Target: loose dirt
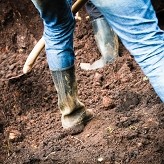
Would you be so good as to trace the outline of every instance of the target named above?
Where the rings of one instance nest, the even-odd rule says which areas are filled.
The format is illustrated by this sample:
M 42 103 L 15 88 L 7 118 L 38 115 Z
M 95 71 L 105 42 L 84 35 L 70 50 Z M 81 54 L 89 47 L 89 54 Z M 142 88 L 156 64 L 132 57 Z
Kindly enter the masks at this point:
M 38 14 L 31 1 L 12 0 L 0 0 L 0 89 L 1 87 L 0 97 L 0 163 L 9 164 L 79 164 L 83 163 L 88 164 L 95 164 L 99 163 L 112 164 L 164 164 L 164 106 L 154 91 L 149 82 L 140 69 L 133 58 L 120 42 L 119 45 L 119 56 L 114 63 L 106 65 L 104 68 L 90 71 L 81 70 L 79 66 L 81 62 L 93 62 L 98 59 L 100 55 L 96 46 L 91 25 L 90 20 L 86 19 L 87 15 L 84 8 L 80 12 L 83 21 L 77 21 L 76 26 L 74 40 L 74 44 L 76 59 L 76 71 L 79 97 L 86 106 L 86 108 L 93 109 L 95 116 L 87 125 L 82 133 L 75 135 L 70 135 L 63 131 L 60 120 L 61 116 L 57 106 L 57 95 L 48 67 L 44 50 L 40 55 L 31 73 L 17 79 L 9 80 L 9 78 L 21 74 L 23 66 L 28 55 L 36 43 L 42 35 L 43 26 Z M 163 17 L 159 13 L 160 27 L 164 29 Z

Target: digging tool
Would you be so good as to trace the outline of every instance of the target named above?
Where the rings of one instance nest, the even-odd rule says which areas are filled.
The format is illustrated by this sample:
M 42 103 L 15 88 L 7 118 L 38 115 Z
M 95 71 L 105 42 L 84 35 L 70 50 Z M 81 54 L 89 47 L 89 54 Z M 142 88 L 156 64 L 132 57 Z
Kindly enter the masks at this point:
M 45 45 L 45 43 L 43 38 L 41 38 L 35 46 L 31 52 L 26 60 L 26 61 L 23 67 L 23 74 L 25 74 L 31 71 L 32 68 L 36 60 L 40 53 L 43 49 Z M 71 11 L 72 9 L 72 13 L 75 15 L 82 7 L 88 0 L 77 0 L 73 5 Z
M 37 43 L 29 55 L 24 65 L 23 69 L 23 73 L 25 74 L 31 71 L 32 68 L 38 56 L 44 47 L 45 43 L 43 38 L 41 38 Z

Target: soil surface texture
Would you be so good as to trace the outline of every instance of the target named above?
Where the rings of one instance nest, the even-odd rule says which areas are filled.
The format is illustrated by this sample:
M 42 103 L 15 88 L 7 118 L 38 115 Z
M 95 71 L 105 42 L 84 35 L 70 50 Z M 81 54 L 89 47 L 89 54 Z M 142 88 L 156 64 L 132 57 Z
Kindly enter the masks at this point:
M 54 87 L 46 59 L 45 50 L 40 54 L 31 72 L 20 77 L 23 66 L 29 54 L 42 35 L 43 29 L 43 24 L 38 14 L 31 1 L 27 0 L 0 0 L 0 163 L 5 164 L 100 164 L 164 164 L 164 105 L 154 91 L 148 80 L 130 54 L 119 40 L 119 57 L 113 62 L 100 69 L 87 71 L 80 69 L 80 62 L 88 62 L 92 63 L 101 57 L 96 45 L 91 24 L 84 7 L 79 13 L 82 19 L 77 21 L 75 30 L 74 41 L 74 46 L 76 58 L 76 74 L 78 86 L 78 94 L 81 101 L 85 104 L 86 108 L 94 110 L 94 117 L 86 126 L 83 132 L 75 135 L 71 135 L 64 131 L 62 128 L 60 119 L 61 115 L 57 105 L 57 93 Z M 164 15 L 161 8 L 157 13 L 161 29 L 164 29 Z M 18 77 L 13 79 L 11 77 Z

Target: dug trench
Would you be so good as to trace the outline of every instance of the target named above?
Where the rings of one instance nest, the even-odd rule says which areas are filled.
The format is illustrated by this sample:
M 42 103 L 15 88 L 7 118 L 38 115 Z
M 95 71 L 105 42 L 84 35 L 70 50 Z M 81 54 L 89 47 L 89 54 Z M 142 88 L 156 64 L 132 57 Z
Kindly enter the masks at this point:
M 0 163 L 9 164 L 54 164 L 58 163 L 65 164 L 79 164 L 83 163 L 90 164 L 102 163 L 111 164 L 164 164 L 164 105 L 155 93 L 148 80 L 144 75 L 136 63 L 133 58 L 119 41 L 119 56 L 113 64 L 107 64 L 104 68 L 88 71 L 81 70 L 79 66 L 81 62 L 88 62 L 92 63 L 100 57 L 94 38 L 92 28 L 84 8 L 80 11 L 81 21 L 77 21 L 75 31 L 74 40 L 74 44 L 76 59 L 76 71 L 78 86 L 78 93 L 79 97 L 86 107 L 94 111 L 94 117 L 87 125 L 82 133 L 75 135 L 70 135 L 62 131 L 60 119 L 61 116 L 57 106 L 57 95 L 48 67 L 44 50 L 41 54 L 35 64 L 32 72 L 25 76 L 11 80 L 8 78 L 21 74 L 24 63 L 28 55 L 42 34 L 43 26 L 37 12 L 30 1 L 10 0 L 0 0 L 0 57 L 0 89 L 1 87 L 0 97 Z M 159 14 L 160 23 L 160 27 L 163 28 L 163 23 Z

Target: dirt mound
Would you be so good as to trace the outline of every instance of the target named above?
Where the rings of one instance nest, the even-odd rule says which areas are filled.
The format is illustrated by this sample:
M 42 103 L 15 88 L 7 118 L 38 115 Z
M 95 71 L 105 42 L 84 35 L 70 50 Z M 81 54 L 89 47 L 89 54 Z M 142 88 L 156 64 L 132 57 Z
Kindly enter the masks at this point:
M 23 1 L 17 0 L 13 1 L 9 1 L 0 0 L 0 19 L 0 65 L 0 85 L 1 89 L 0 96 L 0 163 L 11 164 L 52 164 L 56 163 L 69 164 L 85 163 L 92 164 L 98 163 L 113 164 L 164 164 L 164 106 L 152 88 L 149 82 L 127 50 L 126 50 L 120 42 L 119 51 L 119 56 L 115 62 L 95 71 L 87 71 L 81 70 L 79 66 L 81 62 L 93 62 L 98 59 L 100 55 L 96 46 L 90 21 L 86 17 L 87 15 L 84 9 L 79 13 L 83 20 L 77 22 L 75 32 L 74 43 L 76 59 L 76 69 L 79 98 L 85 103 L 86 107 L 94 110 L 95 116 L 89 123 L 81 134 L 75 135 L 69 135 L 62 129 L 60 119 L 60 113 L 57 107 L 57 95 L 51 77 L 44 52 L 40 55 L 31 73 L 19 78 L 10 81 L 9 78 L 21 74 L 23 65 L 30 51 L 34 46 L 42 34 L 42 23 L 35 9 L 30 1 Z M 162 21 L 160 18 L 161 29 L 163 28 Z

